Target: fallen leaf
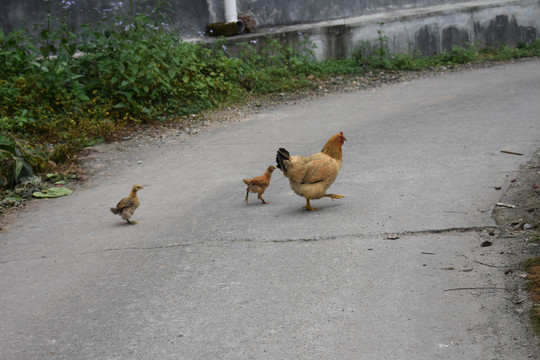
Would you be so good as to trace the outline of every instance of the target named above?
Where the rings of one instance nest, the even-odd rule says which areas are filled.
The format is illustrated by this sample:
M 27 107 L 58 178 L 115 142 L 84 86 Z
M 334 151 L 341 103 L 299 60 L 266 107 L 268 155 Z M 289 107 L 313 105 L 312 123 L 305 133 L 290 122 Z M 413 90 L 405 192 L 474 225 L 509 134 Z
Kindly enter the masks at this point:
M 54 198 L 69 195 L 74 191 L 64 187 L 53 187 L 41 192 L 34 192 L 32 195 L 37 198 Z

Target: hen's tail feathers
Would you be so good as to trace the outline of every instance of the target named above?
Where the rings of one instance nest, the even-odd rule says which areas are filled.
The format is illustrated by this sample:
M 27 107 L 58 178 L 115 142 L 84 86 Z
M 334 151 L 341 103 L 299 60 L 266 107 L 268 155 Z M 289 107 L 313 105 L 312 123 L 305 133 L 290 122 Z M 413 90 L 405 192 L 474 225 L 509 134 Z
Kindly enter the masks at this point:
M 285 149 L 284 148 L 280 148 L 277 152 L 276 158 L 277 168 L 281 170 L 285 173 L 287 172 L 286 165 L 285 167 L 284 161 L 286 160 L 290 161 L 290 156 L 289 152 Z
M 117 213 L 118 215 L 118 210 L 115 208 L 111 207 L 110 210 L 112 213 L 116 215 Z

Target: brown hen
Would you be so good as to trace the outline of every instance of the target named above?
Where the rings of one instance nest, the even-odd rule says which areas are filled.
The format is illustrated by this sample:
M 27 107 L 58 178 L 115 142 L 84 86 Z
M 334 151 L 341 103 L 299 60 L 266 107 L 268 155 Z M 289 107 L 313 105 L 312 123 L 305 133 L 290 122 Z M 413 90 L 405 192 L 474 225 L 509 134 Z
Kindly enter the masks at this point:
M 289 180 L 292 190 L 298 195 L 306 198 L 305 210 L 316 211 L 319 209 L 310 206 L 310 199 L 319 199 L 323 197 L 330 197 L 332 200 L 344 198 L 344 196 L 335 194 L 326 194 L 326 190 L 333 184 L 340 170 L 342 163 L 342 146 L 346 140 L 342 132 L 339 134 L 335 134 L 329 139 L 320 152 L 307 157 L 299 156 L 290 156 L 289 152 L 283 148 L 279 149 L 276 156 L 277 168 L 281 169 L 285 175 Z

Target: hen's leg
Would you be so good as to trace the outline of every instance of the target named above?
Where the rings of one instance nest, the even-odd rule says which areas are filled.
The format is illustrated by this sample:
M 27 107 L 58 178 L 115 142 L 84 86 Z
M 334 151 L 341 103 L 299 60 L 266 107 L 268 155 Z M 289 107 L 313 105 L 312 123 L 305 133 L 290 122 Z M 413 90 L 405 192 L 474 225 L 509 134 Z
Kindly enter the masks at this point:
M 248 203 L 249 190 L 249 186 L 247 189 L 245 200 L 246 204 Z
M 309 199 L 306 199 L 306 206 L 302 207 L 305 209 L 309 211 L 318 211 L 318 208 L 312 207 L 310 205 Z

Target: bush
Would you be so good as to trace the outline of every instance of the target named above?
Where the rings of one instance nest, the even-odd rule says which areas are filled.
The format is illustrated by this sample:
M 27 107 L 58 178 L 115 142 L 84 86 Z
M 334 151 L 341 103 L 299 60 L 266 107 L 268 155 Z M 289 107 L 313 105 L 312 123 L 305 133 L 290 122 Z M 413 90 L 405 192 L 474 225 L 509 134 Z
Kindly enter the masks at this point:
M 242 61 L 229 57 L 223 50 L 210 49 L 202 45 L 182 42 L 175 29 L 170 28 L 162 19 L 155 20 L 144 14 L 129 16 L 105 12 L 100 24 L 83 26 L 81 34 L 76 34 L 68 24 L 69 2 L 62 2 L 63 7 L 58 9 L 60 16 L 54 16 L 54 9 L 49 9 L 49 14 L 33 31 L 26 29 L 15 31 L 6 37 L 0 31 L 0 94 L 4 100 L 0 105 L 0 130 L 30 147 L 42 144 L 43 152 L 47 158 L 56 162 L 70 161 L 79 150 L 99 139 L 108 139 L 127 125 L 151 122 L 157 117 L 185 115 L 207 109 L 225 101 L 233 101 L 242 96 L 244 89 L 238 80 Z

